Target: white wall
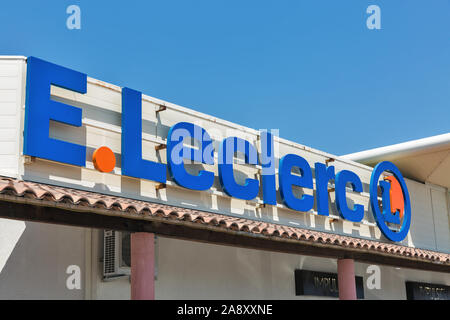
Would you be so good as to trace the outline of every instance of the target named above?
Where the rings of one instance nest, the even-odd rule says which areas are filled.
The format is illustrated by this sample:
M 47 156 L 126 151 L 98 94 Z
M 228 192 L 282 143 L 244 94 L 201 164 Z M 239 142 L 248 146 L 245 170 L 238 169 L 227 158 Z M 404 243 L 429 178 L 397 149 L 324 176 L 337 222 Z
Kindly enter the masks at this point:
M 155 283 L 156 299 L 312 299 L 319 297 L 295 296 L 294 269 L 301 269 L 337 273 L 337 260 L 263 251 L 208 244 L 158 237 L 159 248 L 157 281 Z M 368 264 L 355 262 L 355 272 L 357 276 L 362 276 L 364 280 L 365 299 L 406 299 L 405 281 L 415 281 L 450 285 L 450 278 L 449 274 L 408 269 L 397 269 L 393 267 L 381 266 L 381 290 L 369 290 L 366 285 L 367 279 L 371 274 L 367 273 Z
M 445 188 L 429 184 L 424 184 L 410 180 L 406 181 L 411 200 L 411 208 L 412 214 L 410 232 L 407 240 L 411 246 L 448 253 L 450 252 L 450 237 L 449 214 L 447 200 L 448 192 Z
M 21 146 L 20 142 L 21 128 L 22 107 L 24 104 L 24 83 L 26 67 L 23 58 L 18 57 L 13 59 L 0 58 L 0 150 L 0 175 L 4 175 L 8 176 L 17 177 L 19 173 L 20 156 Z
M 157 242 L 156 258 L 157 268 L 155 286 L 155 299 L 310 299 L 336 299 L 329 297 L 295 296 L 295 285 L 294 270 L 299 269 L 337 273 L 337 261 L 333 259 L 272 252 L 180 240 L 158 237 Z M 367 280 L 372 273 L 367 272 L 368 264 L 355 262 L 355 275 L 363 277 L 365 298 L 373 300 L 384 299 L 406 299 L 405 281 L 414 281 L 450 285 L 450 276 L 444 273 L 432 272 L 379 265 L 381 272 L 381 288 L 369 290 L 367 286 Z M 123 299 L 129 299 L 130 284 L 128 279 L 122 279 L 109 282 L 97 282 L 99 298 L 106 299 L 112 298 Z
M 405 282 L 408 281 L 421 282 L 444 285 L 450 286 L 450 275 L 447 273 L 434 272 L 404 268 L 398 268 L 379 265 L 381 272 L 381 289 L 367 289 L 367 285 L 368 277 L 372 274 L 367 272 L 367 268 L 371 265 L 368 264 L 355 262 L 355 273 L 364 277 L 364 283 L 365 299 L 374 300 L 406 300 L 406 291 Z
M 0 219 L 0 295 L 0 299 L 130 299 L 130 282 L 128 277 L 110 281 L 102 281 L 102 230 L 96 230 L 39 223 Z M 320 297 L 295 296 L 294 269 L 301 269 L 337 273 L 337 263 L 335 259 L 329 259 L 240 248 L 158 237 L 156 252 L 156 269 L 155 294 L 157 299 L 316 299 Z M 365 299 L 406 299 L 405 281 L 415 281 L 450 285 L 450 274 L 381 266 L 381 290 L 368 290 L 365 285 Z M 68 265 L 78 265 L 81 270 L 81 290 L 67 290 L 66 281 L 69 276 L 66 271 Z M 366 271 L 369 264 L 355 263 L 356 276 L 362 276 L 365 284 L 369 275 Z
M 85 233 L 87 229 L 40 223 L 27 222 L 5 219 L 0 219 L 0 299 L 83 299 L 85 295 Z M 76 265 L 80 267 L 81 273 L 81 289 L 68 290 L 66 284 L 67 279 L 70 275 L 66 273 L 67 267 L 71 265 Z

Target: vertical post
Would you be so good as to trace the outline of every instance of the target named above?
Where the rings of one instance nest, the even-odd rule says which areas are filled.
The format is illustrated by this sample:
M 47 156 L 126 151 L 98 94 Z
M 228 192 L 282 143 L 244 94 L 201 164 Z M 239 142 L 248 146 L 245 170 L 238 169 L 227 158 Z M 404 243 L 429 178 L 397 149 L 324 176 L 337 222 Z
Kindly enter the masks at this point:
M 340 300 L 356 300 L 356 288 L 354 266 L 354 259 L 338 259 L 338 275 L 339 297 Z
M 131 233 L 131 300 L 154 300 L 155 296 L 154 287 L 154 233 L 139 232 L 137 233 Z

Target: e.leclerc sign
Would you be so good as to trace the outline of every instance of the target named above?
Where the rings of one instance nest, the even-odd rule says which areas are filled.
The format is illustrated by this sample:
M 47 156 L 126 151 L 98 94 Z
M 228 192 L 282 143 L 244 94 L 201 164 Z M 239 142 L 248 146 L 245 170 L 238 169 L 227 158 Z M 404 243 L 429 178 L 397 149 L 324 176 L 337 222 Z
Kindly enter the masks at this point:
M 122 88 L 122 99 L 121 170 L 122 175 L 165 183 L 167 169 L 172 180 L 182 187 L 195 190 L 208 190 L 214 183 L 214 173 L 203 169 L 196 175 L 189 174 L 185 167 L 184 160 L 190 160 L 214 166 L 214 150 L 211 137 L 206 130 L 192 123 L 180 122 L 170 128 L 167 139 L 167 164 L 142 159 L 142 110 L 141 93 L 129 88 Z M 50 96 L 51 85 L 57 86 L 83 94 L 87 92 L 87 75 L 34 57 L 28 57 L 27 63 L 26 103 L 24 133 L 24 154 L 63 163 L 84 167 L 86 160 L 86 146 L 49 138 L 49 121 L 51 120 L 78 127 L 82 126 L 82 109 L 52 100 Z M 267 131 L 261 131 L 261 153 L 259 159 L 257 150 L 249 141 L 236 137 L 227 137 L 220 144 L 218 152 L 218 171 L 220 184 L 224 192 L 231 197 L 248 200 L 255 199 L 262 184 L 263 204 L 276 205 L 276 181 L 273 136 Z M 408 233 L 411 220 L 411 210 L 409 194 L 403 176 L 393 163 L 385 161 L 376 165 L 372 172 L 370 186 L 370 205 L 378 226 L 386 238 L 395 241 L 402 241 Z M 328 217 L 328 182 L 334 179 L 337 209 L 343 218 L 353 222 L 360 222 L 364 215 L 364 205 L 356 204 L 349 208 L 346 199 L 346 188 L 349 184 L 354 192 L 363 192 L 362 181 L 353 171 L 343 170 L 335 173 L 335 167 L 315 162 L 317 214 Z M 305 159 L 296 154 L 286 154 L 280 159 L 278 177 L 280 197 L 286 206 L 296 211 L 310 211 L 314 204 L 314 196 L 305 194 L 300 198 L 294 196 L 292 186 L 310 189 L 314 187 L 311 167 Z M 262 168 L 261 180 L 247 178 L 244 185 L 236 183 L 233 173 L 233 158 L 236 152 L 244 153 L 246 164 L 255 165 L 260 164 Z M 102 171 L 112 171 L 115 162 L 108 161 L 108 157 L 115 157 L 108 148 L 103 147 L 94 152 L 94 158 L 103 159 L 96 168 Z M 183 145 L 184 138 L 198 140 L 199 148 L 190 148 Z M 382 199 L 382 212 L 378 202 L 378 184 L 380 184 Z M 385 170 L 393 174 L 378 183 L 381 175 Z M 390 229 L 386 223 L 401 225 L 398 231 Z M 293 167 L 299 169 L 300 175 L 292 174 Z

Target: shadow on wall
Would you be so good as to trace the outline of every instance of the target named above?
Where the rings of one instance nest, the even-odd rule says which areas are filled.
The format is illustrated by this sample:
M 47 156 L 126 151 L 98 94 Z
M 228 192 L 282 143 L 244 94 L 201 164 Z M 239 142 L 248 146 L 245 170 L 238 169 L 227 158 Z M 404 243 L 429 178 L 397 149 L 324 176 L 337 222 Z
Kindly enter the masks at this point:
M 5 219 L 0 219 L 0 255 L 1 270 L 0 275 L 0 299 L 84 299 L 84 294 L 84 247 L 84 230 L 80 228 L 32 222 L 28 222 Z M 69 290 L 66 285 L 66 280 L 70 275 L 66 273 L 67 267 L 71 265 L 78 265 L 81 270 L 81 289 Z M 4 229 L 9 231 L 4 233 Z

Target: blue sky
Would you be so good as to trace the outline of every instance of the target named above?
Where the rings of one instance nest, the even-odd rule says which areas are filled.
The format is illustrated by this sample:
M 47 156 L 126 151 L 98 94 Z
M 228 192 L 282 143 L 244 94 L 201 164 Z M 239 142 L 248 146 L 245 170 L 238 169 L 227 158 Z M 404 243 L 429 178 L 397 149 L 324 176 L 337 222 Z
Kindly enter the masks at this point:
M 5 1 L 0 12 L 0 54 L 34 56 L 86 73 L 92 77 L 138 90 L 146 94 L 253 128 L 278 128 L 281 137 L 338 155 L 449 132 L 450 106 L 450 0 L 399 0 L 379 1 L 350 0 L 240 1 L 231 0 L 151 1 L 37 1 Z M 66 29 L 66 7 L 76 3 L 81 9 L 81 30 Z M 369 30 L 366 26 L 366 8 L 373 4 L 381 8 L 381 30 Z

